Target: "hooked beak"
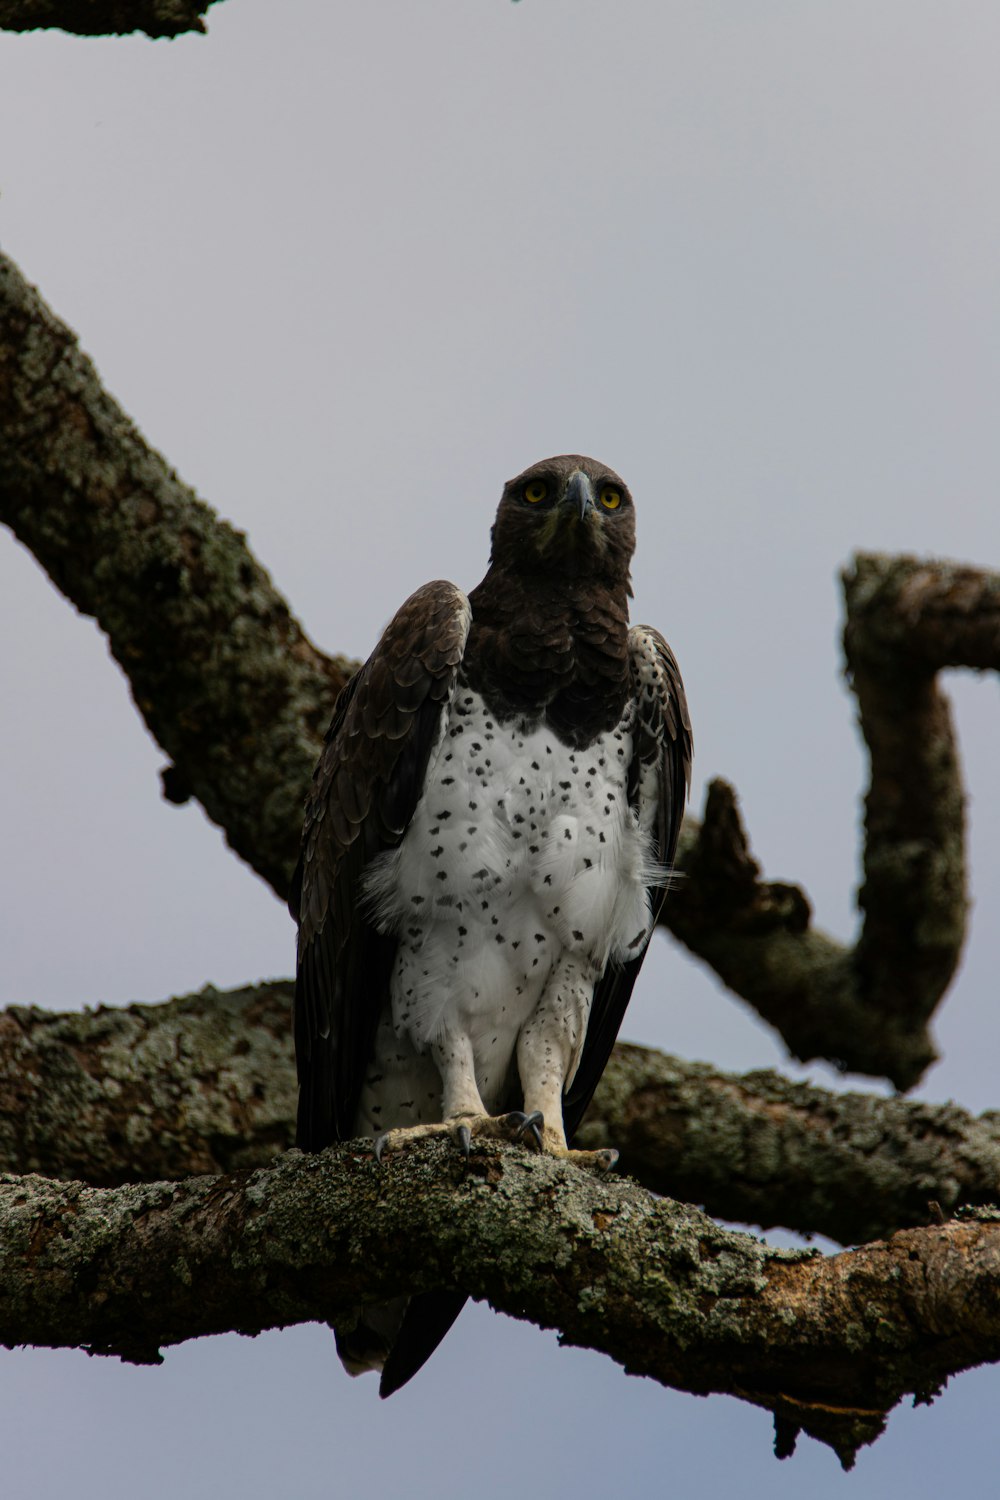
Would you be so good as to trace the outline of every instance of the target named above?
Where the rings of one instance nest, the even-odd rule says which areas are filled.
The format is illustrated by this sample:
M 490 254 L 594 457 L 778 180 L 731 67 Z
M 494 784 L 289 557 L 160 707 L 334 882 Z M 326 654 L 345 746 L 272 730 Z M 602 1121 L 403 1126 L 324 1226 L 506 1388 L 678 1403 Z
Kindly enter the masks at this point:
M 580 470 L 576 470 L 571 475 L 568 481 L 564 499 L 564 503 L 575 508 L 581 521 L 585 518 L 588 509 L 594 508 L 595 502 L 593 489 L 590 478 Z

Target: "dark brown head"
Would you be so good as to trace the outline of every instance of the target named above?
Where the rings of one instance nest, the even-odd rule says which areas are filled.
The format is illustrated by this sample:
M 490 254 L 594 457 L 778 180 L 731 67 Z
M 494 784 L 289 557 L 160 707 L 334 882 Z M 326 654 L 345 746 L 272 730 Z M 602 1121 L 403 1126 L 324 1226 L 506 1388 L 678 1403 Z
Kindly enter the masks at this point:
M 563 455 L 540 461 L 506 484 L 492 533 L 491 563 L 496 567 L 518 571 L 596 579 L 629 587 L 629 565 L 635 544 L 634 508 L 629 490 L 615 472 L 594 459 L 579 455 Z

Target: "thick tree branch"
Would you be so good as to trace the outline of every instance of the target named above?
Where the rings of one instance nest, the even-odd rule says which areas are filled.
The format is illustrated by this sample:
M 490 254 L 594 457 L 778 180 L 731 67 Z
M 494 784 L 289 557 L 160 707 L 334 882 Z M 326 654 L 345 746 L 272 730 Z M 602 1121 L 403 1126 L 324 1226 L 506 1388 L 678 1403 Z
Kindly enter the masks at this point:
M 940 1210 L 950 1213 L 960 1205 L 1000 1204 L 1000 1112 L 990 1110 L 977 1118 L 951 1102 L 935 1104 L 857 1093 L 836 1093 L 803 1083 L 795 1083 L 768 1069 L 737 1075 L 620 1042 L 604 1076 L 581 1133 L 581 1144 L 597 1147 L 612 1143 L 621 1150 L 623 1168 L 655 1192 L 700 1204 L 718 1217 L 768 1228 L 782 1226 L 805 1234 L 818 1233 L 843 1244 L 856 1244 L 933 1221 Z
M 212 988 L 156 1006 L 134 1005 L 60 1014 L 19 1006 L 0 1012 L 0 1170 L 82 1180 L 101 1185 L 168 1179 L 262 1165 L 293 1144 L 296 1090 L 291 1021 L 292 983 L 286 981 L 222 993 Z
M 13 32 L 23 32 L 41 29 L 58 29 L 83 36 L 120 35 L 141 32 L 152 38 L 173 37 L 186 32 L 204 33 L 207 29 L 202 18 L 215 0 L 142 0 L 0 0 L 0 29 Z
M 843 578 L 848 607 L 845 648 L 850 672 L 865 670 L 890 680 L 901 664 L 911 676 L 962 666 L 982 670 L 1000 670 L 1000 574 L 954 563 L 880 554 L 859 554 Z
M 900 1088 L 914 1083 L 936 1054 L 924 1030 L 891 1023 L 877 1008 L 864 1006 L 856 971 L 854 951 L 812 926 L 809 900 L 798 886 L 764 881 L 749 848 L 734 790 L 719 778 L 708 786 L 703 823 L 686 819 L 680 845 L 679 866 L 685 877 L 671 893 L 659 920 L 779 1032 L 792 1054 L 804 1062 L 823 1056 L 849 1070 L 890 1077 Z
M 435 1147 L 377 1169 L 366 1147 L 305 1160 L 292 1153 L 260 1172 L 104 1189 L 12 1178 L 0 1196 L 0 1337 L 154 1358 L 160 1345 L 207 1332 L 341 1315 L 359 1300 L 442 1285 L 459 1287 L 684 1390 L 734 1392 L 775 1412 L 782 1452 L 800 1427 L 826 1440 L 848 1461 L 904 1392 L 927 1396 L 951 1372 L 1000 1356 L 1000 1226 L 985 1209 L 956 1224 L 911 1230 L 830 1260 L 783 1256 L 624 1181 L 597 1181 L 544 1158 L 488 1145 L 468 1169 Z M 107 396 L 70 335 L 7 262 L 0 264 L 0 513 L 79 608 L 98 617 L 152 731 L 173 759 L 166 795 L 198 797 L 238 852 L 282 892 L 294 860 L 301 796 L 334 695 L 350 669 L 311 646 L 240 538 L 182 485 Z M 933 1055 L 925 1025 L 958 960 L 965 914 L 960 785 L 951 732 L 932 674 L 950 662 L 997 667 L 996 581 L 968 570 L 862 557 L 848 586 L 847 648 L 873 762 L 861 938 L 854 952 L 811 930 L 808 900 L 795 886 L 762 882 L 726 784 L 712 785 L 702 827 L 688 825 L 682 854 L 687 877 L 668 905 L 668 923 L 805 1056 L 827 1055 L 910 1084 Z M 996 1197 L 998 1126 L 952 1109 L 831 1095 L 764 1076 L 736 1080 L 622 1047 L 605 1078 L 586 1131 L 622 1145 L 626 1161 L 658 1190 L 698 1196 L 717 1212 L 853 1238 L 923 1219 L 937 1204 Z M 14 1165 L 116 1180 L 251 1165 L 288 1141 L 293 1091 L 285 988 L 72 1018 L 11 1010 L 0 1024 L 0 1145 Z
M 934 1105 L 855 1094 L 835 1094 L 763 1071 L 741 1077 L 620 1043 L 602 1081 L 582 1134 L 582 1144 L 613 1145 L 622 1151 L 622 1167 L 656 1192 L 699 1203 L 723 1218 L 767 1226 L 779 1225 L 852 1243 L 930 1221 L 933 1202 L 943 1209 L 1000 1201 L 1000 1114 L 974 1117 L 951 1104 Z M 291 986 L 287 981 L 223 994 L 212 989 L 164 1004 L 59 1015 L 16 1007 L 0 1015 L 0 1168 L 109 1185 L 265 1165 L 294 1140 L 295 1083 L 289 1018 Z
M 105 392 L 75 341 L 8 261 L 0 261 L 0 515 L 34 553 L 60 589 L 104 628 L 148 725 L 174 762 L 164 777 L 168 798 L 197 797 L 237 851 L 282 894 L 295 858 L 302 797 L 332 702 L 353 664 L 325 657 L 308 641 L 239 534 L 221 522 L 177 479 Z M 935 1055 L 927 1024 L 957 964 L 964 933 L 965 906 L 961 783 L 945 702 L 932 677 L 938 667 L 959 663 L 997 667 L 998 578 L 972 569 L 862 556 L 847 583 L 847 650 L 872 760 L 861 937 L 853 950 L 812 928 L 808 898 L 794 885 L 763 882 L 748 847 L 731 789 L 714 782 L 701 826 L 689 821 L 680 852 L 687 878 L 666 905 L 663 922 L 778 1030 L 797 1058 L 828 1057 L 855 1071 L 886 1075 L 901 1089 L 915 1084 Z
M 861 726 L 871 757 L 871 782 L 866 799 L 865 879 L 858 898 L 864 921 L 856 947 L 848 948 L 812 928 L 809 900 L 795 885 L 763 882 L 740 821 L 735 792 L 721 780 L 710 784 L 702 827 L 689 821 L 682 843 L 681 866 L 689 877 L 665 904 L 662 921 L 777 1029 L 797 1058 L 827 1057 L 854 1071 L 886 1075 L 901 1089 L 914 1085 L 937 1055 L 927 1026 L 954 973 L 963 947 L 967 912 L 963 786 L 948 702 L 935 680 L 937 671 L 959 665 L 1000 671 L 1000 575 L 944 562 L 861 554 L 845 577 L 847 670 L 857 697 Z
M 176 802 L 195 796 L 241 856 L 281 893 L 286 889 L 297 853 L 303 798 L 336 695 L 349 673 L 342 659 L 327 659 L 309 642 L 239 533 L 222 521 L 184 485 L 106 393 L 72 333 L 56 319 L 10 261 L 0 255 L 0 517 L 35 555 L 60 590 L 84 613 L 96 617 L 131 685 L 135 702 L 153 735 L 175 763 L 163 778 L 166 796 Z
M 763 881 L 743 827 L 734 788 L 718 778 L 707 789 L 703 823 L 686 818 L 679 848 L 679 868 L 684 874 L 661 911 L 660 922 L 713 969 L 726 984 L 779 1032 L 793 1056 L 804 1062 L 823 1056 L 846 1070 L 890 1078 L 900 1089 L 912 1086 L 937 1056 L 926 1026 L 929 1010 L 914 1020 L 899 1006 L 894 1010 L 866 999 L 857 951 L 812 926 L 810 904 L 804 892 L 793 884 Z
M 928 1399 L 947 1376 L 1000 1353 L 1000 1225 L 987 1212 L 960 1222 L 914 1231 L 831 1258 L 772 1250 L 753 1238 L 722 1230 L 698 1210 L 655 1198 L 627 1181 L 594 1177 L 550 1158 L 489 1143 L 466 1165 L 440 1143 L 393 1158 L 386 1167 L 349 1145 L 308 1159 L 295 1152 L 257 1172 L 106 1190 L 29 1177 L 0 1180 L 0 1342 L 79 1347 L 140 1362 L 156 1361 L 163 1346 L 226 1329 L 249 1333 L 304 1320 L 333 1320 L 361 1302 L 440 1286 L 457 1287 L 518 1317 L 560 1329 L 565 1341 L 605 1351 L 629 1370 L 687 1391 L 732 1393 L 777 1413 L 784 1452 L 792 1429 L 803 1429 L 833 1446 L 847 1465 L 860 1445 L 879 1436 L 887 1412 L 907 1392 Z
M 855 956 L 862 1003 L 877 1009 L 887 1023 L 922 1031 L 953 976 L 965 937 L 966 905 L 964 794 L 949 705 L 934 676 L 941 668 L 958 665 L 1000 670 L 1000 576 L 947 563 L 928 564 L 912 558 L 860 555 L 844 578 L 847 614 L 844 638 L 848 672 L 858 700 L 862 731 L 871 751 L 872 777 L 866 800 L 865 878 L 858 900 L 865 919 Z

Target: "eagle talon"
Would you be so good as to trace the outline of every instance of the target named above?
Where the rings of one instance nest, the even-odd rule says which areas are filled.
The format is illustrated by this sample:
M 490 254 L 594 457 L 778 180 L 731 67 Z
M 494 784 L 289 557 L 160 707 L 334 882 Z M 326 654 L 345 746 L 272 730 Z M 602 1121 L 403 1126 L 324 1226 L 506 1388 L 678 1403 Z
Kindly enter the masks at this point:
M 523 1116 L 516 1134 L 518 1138 L 522 1137 L 526 1131 L 531 1133 L 539 1151 L 544 1150 L 543 1141 L 544 1117 L 541 1111 L 536 1110 Z
M 562 1155 L 565 1160 L 583 1169 L 603 1176 L 615 1167 L 619 1159 L 620 1152 L 614 1148 L 603 1148 L 594 1150 L 567 1149 Z
M 388 1138 L 389 1132 L 384 1132 L 376 1138 L 373 1143 L 373 1151 L 376 1162 L 381 1165 L 383 1152 Z
M 456 1128 L 455 1134 L 459 1145 L 466 1160 L 468 1160 L 470 1155 L 471 1141 L 471 1134 L 469 1126 L 464 1123 L 460 1123 Z
M 542 1132 L 544 1125 L 544 1118 L 540 1110 L 528 1114 L 520 1110 L 515 1110 L 498 1117 L 495 1122 L 501 1135 L 513 1143 L 519 1142 L 526 1131 L 530 1131 L 539 1150 L 544 1150 Z

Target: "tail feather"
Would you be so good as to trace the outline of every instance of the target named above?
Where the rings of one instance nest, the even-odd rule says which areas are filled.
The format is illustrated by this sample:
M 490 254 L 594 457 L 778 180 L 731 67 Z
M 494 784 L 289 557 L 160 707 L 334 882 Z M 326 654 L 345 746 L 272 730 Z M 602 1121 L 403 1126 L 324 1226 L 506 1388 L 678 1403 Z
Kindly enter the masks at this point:
M 386 1398 L 402 1387 L 428 1360 L 452 1327 L 467 1299 L 465 1293 L 443 1290 L 437 1290 L 413 1296 L 407 1305 L 399 1331 L 383 1367 L 380 1385 L 380 1397 Z

